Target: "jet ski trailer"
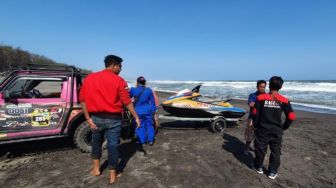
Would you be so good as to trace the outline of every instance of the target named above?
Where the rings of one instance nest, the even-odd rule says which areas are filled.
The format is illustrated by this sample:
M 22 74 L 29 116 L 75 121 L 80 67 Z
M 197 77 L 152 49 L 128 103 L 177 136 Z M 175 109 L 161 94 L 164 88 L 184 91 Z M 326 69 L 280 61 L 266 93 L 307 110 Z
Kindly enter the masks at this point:
M 226 122 L 233 122 L 237 124 L 241 118 L 245 115 L 246 111 L 243 109 L 232 106 L 229 102 L 232 99 L 210 100 L 201 97 L 200 90 L 201 85 L 197 85 L 196 87 L 191 90 L 186 89 L 176 93 L 175 95 L 171 96 L 165 101 L 162 102 L 161 105 L 165 111 L 171 115 L 161 115 L 160 118 L 165 119 L 175 120 L 182 121 L 206 121 L 211 122 L 211 128 L 213 132 L 223 132 L 226 127 Z
M 240 118 L 226 118 L 223 116 L 218 116 L 206 118 L 207 117 L 199 117 L 201 118 L 193 117 L 183 117 L 168 115 L 159 115 L 159 118 L 162 119 L 172 120 L 179 121 L 195 121 L 206 122 L 210 122 L 212 132 L 217 133 L 223 133 L 227 125 L 227 122 L 231 122 L 235 124 L 238 124 L 240 120 Z

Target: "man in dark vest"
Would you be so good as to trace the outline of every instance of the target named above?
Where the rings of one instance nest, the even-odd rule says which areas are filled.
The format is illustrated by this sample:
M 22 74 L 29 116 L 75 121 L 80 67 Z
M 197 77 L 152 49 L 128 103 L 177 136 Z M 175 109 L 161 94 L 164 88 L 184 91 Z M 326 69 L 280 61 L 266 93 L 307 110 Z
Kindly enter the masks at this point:
M 269 87 L 270 91 L 269 93 L 261 94 L 258 97 L 252 112 L 253 124 L 256 129 L 256 136 L 254 144 L 255 146 L 255 160 L 251 167 L 259 173 L 263 175 L 263 164 L 264 158 L 266 154 L 268 145 L 270 146 L 271 153 L 270 156 L 268 170 L 268 178 L 274 179 L 277 177 L 278 169 L 280 165 L 280 159 L 283 131 L 289 128 L 291 124 L 295 119 L 295 114 L 292 109 L 292 107 L 288 99 L 278 93 L 282 87 L 283 83 L 283 78 L 275 76 L 269 80 Z M 286 119 L 283 124 L 281 117 L 283 112 L 285 113 Z

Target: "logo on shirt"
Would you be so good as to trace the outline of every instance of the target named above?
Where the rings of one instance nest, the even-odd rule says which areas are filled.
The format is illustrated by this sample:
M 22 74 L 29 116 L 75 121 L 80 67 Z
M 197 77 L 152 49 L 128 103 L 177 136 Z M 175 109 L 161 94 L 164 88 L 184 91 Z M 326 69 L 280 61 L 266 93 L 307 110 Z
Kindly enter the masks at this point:
M 280 108 L 280 106 L 279 102 L 275 101 L 265 100 L 264 107 L 273 108 Z

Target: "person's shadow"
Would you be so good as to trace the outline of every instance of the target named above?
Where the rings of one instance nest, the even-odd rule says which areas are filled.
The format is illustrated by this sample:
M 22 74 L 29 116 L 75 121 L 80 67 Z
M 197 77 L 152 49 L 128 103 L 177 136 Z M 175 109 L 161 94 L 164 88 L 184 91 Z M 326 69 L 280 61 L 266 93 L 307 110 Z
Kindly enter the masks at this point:
M 117 167 L 117 169 L 118 173 L 122 173 L 126 167 L 128 162 L 137 151 L 143 152 L 145 156 L 147 153 L 142 146 L 139 145 L 136 141 L 136 139 L 134 139 L 130 140 L 130 141 L 122 143 L 119 147 L 119 155 L 120 161 Z M 108 160 L 105 160 L 101 166 L 100 169 L 102 173 L 108 166 Z
M 224 133 L 223 136 L 224 142 L 222 148 L 227 151 L 233 154 L 234 157 L 239 161 L 244 164 L 248 167 L 251 168 L 251 163 L 253 162 L 253 158 L 252 153 L 249 152 L 248 156 L 247 154 L 246 156 L 243 152 L 245 148 L 245 143 L 242 142 L 242 141 L 235 137 L 231 135 Z

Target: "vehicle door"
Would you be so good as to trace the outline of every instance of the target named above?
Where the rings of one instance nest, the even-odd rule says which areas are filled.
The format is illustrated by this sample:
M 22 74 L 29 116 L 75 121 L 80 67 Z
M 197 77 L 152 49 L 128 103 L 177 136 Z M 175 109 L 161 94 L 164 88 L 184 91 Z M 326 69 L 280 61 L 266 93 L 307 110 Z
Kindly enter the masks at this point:
M 57 134 L 60 132 L 61 127 L 67 102 L 67 97 L 68 87 L 63 87 L 63 85 L 67 85 L 67 77 L 57 76 L 17 76 L 0 91 L 0 140 L 15 139 L 29 137 L 41 136 Z

